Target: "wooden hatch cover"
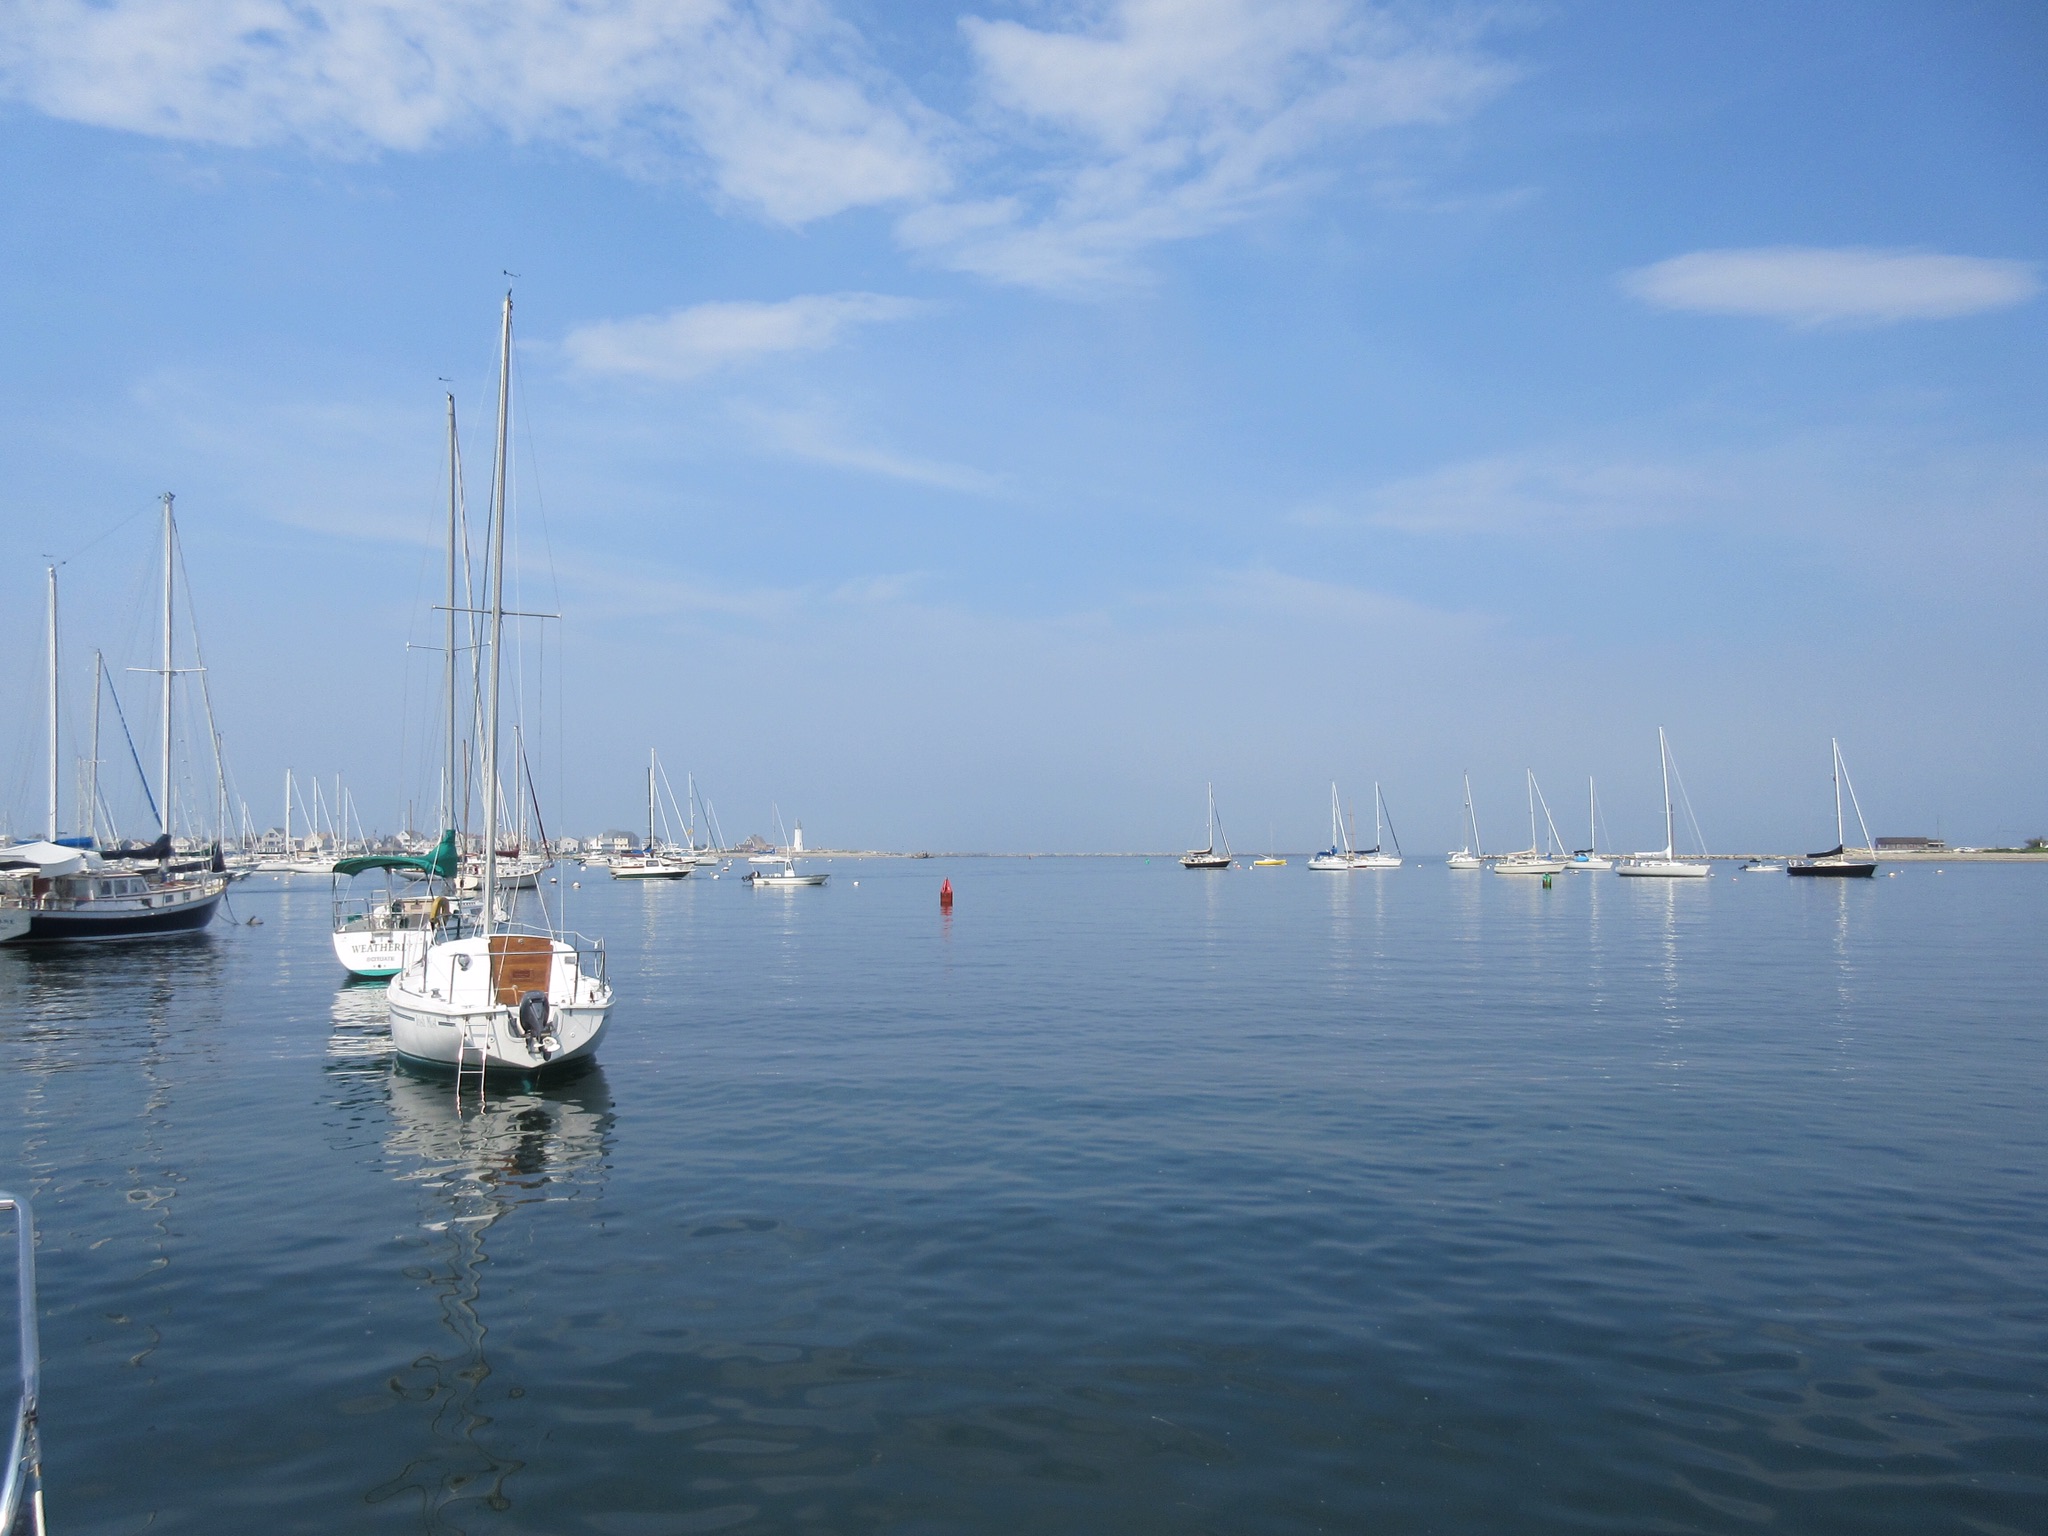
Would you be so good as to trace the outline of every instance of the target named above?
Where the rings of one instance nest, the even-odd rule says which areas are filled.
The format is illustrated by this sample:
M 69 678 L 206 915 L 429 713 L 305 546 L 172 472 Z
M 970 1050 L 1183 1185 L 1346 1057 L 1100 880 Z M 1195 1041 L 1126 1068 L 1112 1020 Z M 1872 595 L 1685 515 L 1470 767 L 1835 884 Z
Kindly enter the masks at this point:
M 528 991 L 549 992 L 554 944 L 549 938 L 530 935 L 493 935 L 489 941 L 494 1000 L 498 1005 L 516 1006 Z

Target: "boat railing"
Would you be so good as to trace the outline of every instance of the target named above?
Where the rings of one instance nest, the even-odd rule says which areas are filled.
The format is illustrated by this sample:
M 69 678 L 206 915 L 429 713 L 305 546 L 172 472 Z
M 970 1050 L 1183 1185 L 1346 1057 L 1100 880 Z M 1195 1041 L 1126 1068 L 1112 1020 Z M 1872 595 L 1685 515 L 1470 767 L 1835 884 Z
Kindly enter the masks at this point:
M 18 1347 L 20 1371 L 20 1398 L 13 1425 L 4 1481 L 0 1481 L 0 1536 L 12 1530 L 24 1494 L 30 1499 L 31 1530 L 41 1536 L 44 1530 L 38 1426 L 39 1354 L 34 1256 L 35 1237 L 32 1211 L 26 1199 L 0 1190 L 0 1212 L 12 1211 L 15 1217 L 18 1259 L 17 1266 Z

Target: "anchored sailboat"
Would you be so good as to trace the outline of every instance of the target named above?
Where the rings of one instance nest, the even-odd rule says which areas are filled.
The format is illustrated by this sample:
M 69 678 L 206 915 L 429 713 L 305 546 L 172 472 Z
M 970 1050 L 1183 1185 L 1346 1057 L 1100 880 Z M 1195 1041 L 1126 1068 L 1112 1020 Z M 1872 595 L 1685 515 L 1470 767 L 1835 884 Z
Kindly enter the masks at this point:
M 1463 775 L 1465 819 L 1470 839 L 1466 846 L 1449 854 L 1447 861 L 1448 867 L 1455 870 L 1477 870 L 1486 867 L 1487 862 L 1476 824 L 1476 818 L 1471 795 L 1468 771 Z
M 1675 824 L 1671 786 L 1672 770 L 1667 738 L 1661 725 L 1658 731 L 1666 813 L 1667 841 L 1663 850 L 1640 853 L 1616 862 L 1615 872 L 1622 876 L 1665 878 L 1705 878 L 1712 872 L 1707 862 L 1682 860 L 1675 855 Z
M 1597 853 L 1598 835 L 1598 812 L 1594 781 L 1589 775 L 1589 842 L 1586 848 L 1574 851 L 1573 857 L 1567 863 L 1567 868 L 1585 872 L 1606 872 L 1614 869 L 1614 859 Z
M 482 900 L 479 933 L 436 943 L 391 982 L 387 996 L 394 1048 L 409 1061 L 456 1068 L 458 1081 L 465 1071 L 507 1071 L 529 1076 L 594 1056 L 607 1026 L 613 1002 L 601 943 L 582 942 L 551 924 L 538 928 L 511 924 L 499 910 L 498 860 L 500 707 L 503 675 L 504 562 L 512 348 L 512 297 L 508 291 L 503 305 L 496 441 L 491 513 L 487 626 L 489 667 L 484 734 Z
M 1203 849 L 1187 851 L 1179 861 L 1185 869 L 1229 869 L 1234 859 L 1227 841 L 1227 836 L 1223 836 L 1223 851 L 1219 854 L 1215 848 L 1221 832 L 1216 814 L 1212 782 L 1208 787 L 1208 841 Z
M 1796 876 L 1846 878 L 1871 878 L 1877 866 L 1874 856 L 1866 856 L 1873 845 L 1853 790 L 1837 740 L 1831 739 L 1833 758 L 1833 781 L 1838 837 L 1837 845 L 1828 851 L 1787 862 L 1786 873 Z M 1854 851 L 1846 847 L 1843 796 L 1845 785 L 1863 834 L 1863 845 Z
M 205 851 L 179 859 L 173 844 L 173 685 L 179 674 L 202 669 L 177 667 L 173 624 L 177 546 L 172 494 L 163 494 L 162 667 L 154 668 L 162 682 L 160 778 L 156 806 L 161 834 L 147 847 L 100 850 L 63 844 L 59 841 L 58 645 L 56 568 L 48 571 L 48 829 L 44 841 L 0 849 L 0 943 L 80 942 L 161 937 L 204 928 L 213 918 L 228 884 L 218 836 Z
M 1352 858 L 1352 868 L 1357 869 L 1390 869 L 1402 867 L 1403 861 L 1397 835 L 1394 831 L 1379 783 L 1376 780 L 1374 789 L 1375 799 L 1375 842 L 1372 848 L 1355 852 Z M 1382 851 L 1383 839 L 1390 836 L 1394 840 L 1394 852 L 1390 855 Z
M 1346 827 L 1337 785 L 1333 780 L 1331 787 L 1332 840 L 1330 848 L 1316 854 L 1307 862 L 1310 870 L 1322 872 L 1348 872 L 1353 869 L 1355 856 Z
M 1499 875 L 1552 875 L 1564 871 L 1565 861 L 1539 846 L 1536 812 L 1541 796 L 1531 768 L 1526 771 L 1531 832 L 1531 843 L 1528 849 L 1495 860 L 1492 864 L 1492 871 Z M 1561 843 L 1545 802 L 1543 806 L 1543 814 L 1550 831 L 1549 850 L 1555 850 Z

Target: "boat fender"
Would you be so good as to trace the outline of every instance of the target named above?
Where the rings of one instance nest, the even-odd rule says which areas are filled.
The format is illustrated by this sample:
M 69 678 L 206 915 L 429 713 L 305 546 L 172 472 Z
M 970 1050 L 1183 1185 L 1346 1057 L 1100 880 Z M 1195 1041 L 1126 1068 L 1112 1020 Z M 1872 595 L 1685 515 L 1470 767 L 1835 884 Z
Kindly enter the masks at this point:
M 548 1030 L 548 1000 L 545 993 L 531 990 L 521 997 L 517 1013 L 517 1026 L 521 1034 L 538 1049 L 544 1061 L 551 1056 L 553 1039 Z
M 447 915 L 448 903 L 444 896 L 437 895 L 430 902 L 426 914 L 429 925 L 437 927 L 442 925 Z

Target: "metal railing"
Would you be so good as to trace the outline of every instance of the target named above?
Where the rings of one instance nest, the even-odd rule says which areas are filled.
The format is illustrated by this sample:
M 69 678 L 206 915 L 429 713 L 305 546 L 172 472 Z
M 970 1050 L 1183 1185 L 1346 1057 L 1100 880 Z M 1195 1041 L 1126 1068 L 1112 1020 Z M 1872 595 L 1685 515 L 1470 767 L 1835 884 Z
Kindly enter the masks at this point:
M 34 1224 L 31 1208 L 25 1199 L 0 1190 L 0 1211 L 13 1211 L 16 1220 L 18 1257 L 17 1286 L 21 1390 L 4 1480 L 0 1485 L 0 1536 L 12 1531 L 23 1495 L 30 1497 L 30 1529 L 38 1536 L 43 1536 L 44 1522 L 38 1430 L 39 1354 L 34 1256 Z

